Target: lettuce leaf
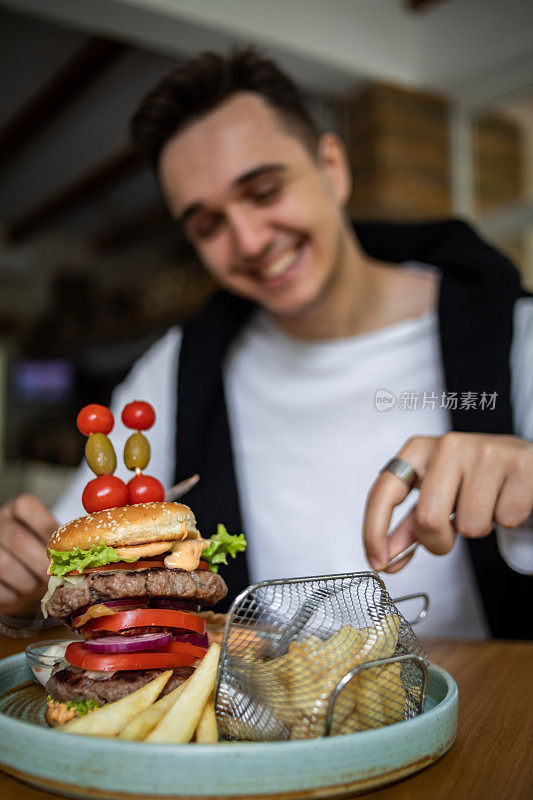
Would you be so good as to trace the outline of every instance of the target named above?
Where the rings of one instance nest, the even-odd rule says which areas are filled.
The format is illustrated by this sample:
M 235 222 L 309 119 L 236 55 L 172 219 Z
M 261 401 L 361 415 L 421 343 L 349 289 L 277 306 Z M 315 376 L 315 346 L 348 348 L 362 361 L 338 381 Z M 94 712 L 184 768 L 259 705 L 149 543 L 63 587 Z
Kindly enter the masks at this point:
M 50 574 L 61 577 L 74 569 L 81 572 L 85 569 L 99 566 L 103 566 L 121 561 L 134 561 L 139 559 L 125 559 L 118 556 L 115 549 L 104 544 L 93 545 L 89 550 L 84 550 L 80 548 L 75 548 L 70 551 L 61 551 L 50 549 L 50 554 L 52 561 L 50 568 Z
M 66 704 L 67 709 L 74 708 L 78 716 L 83 716 L 95 709 L 100 707 L 101 704 L 98 703 L 92 699 L 89 699 L 85 701 L 67 701 Z
M 245 551 L 247 545 L 244 534 L 236 535 L 230 535 L 227 531 L 224 525 L 219 523 L 216 534 L 212 535 L 208 541 L 210 542 L 209 546 L 202 552 L 201 559 L 207 563 L 211 571 L 218 573 L 218 564 L 228 564 L 227 557 L 228 555 L 235 558 L 238 553 Z
M 101 704 L 92 699 L 89 699 L 84 701 L 66 701 L 66 708 L 75 710 L 78 716 L 83 716 L 85 715 L 94 709 L 99 708 Z M 47 701 L 59 704 L 64 701 L 55 699 L 51 695 L 47 695 Z

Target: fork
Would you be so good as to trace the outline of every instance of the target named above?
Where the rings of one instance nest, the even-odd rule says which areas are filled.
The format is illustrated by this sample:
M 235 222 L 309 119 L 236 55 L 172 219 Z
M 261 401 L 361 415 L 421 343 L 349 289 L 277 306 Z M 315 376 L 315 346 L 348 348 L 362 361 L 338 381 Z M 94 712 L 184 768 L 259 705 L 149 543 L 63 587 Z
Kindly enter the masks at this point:
M 384 567 L 374 571 L 379 572 L 383 572 L 398 563 L 404 558 L 414 552 L 417 548 L 419 544 L 419 540 L 416 540 L 399 553 L 392 557 Z M 456 516 L 456 512 L 452 512 L 452 513 L 449 517 L 450 522 L 454 520 Z
M 199 474 L 195 474 L 190 477 L 173 486 L 166 490 L 165 495 L 165 501 L 174 501 L 181 497 L 196 485 L 200 479 Z

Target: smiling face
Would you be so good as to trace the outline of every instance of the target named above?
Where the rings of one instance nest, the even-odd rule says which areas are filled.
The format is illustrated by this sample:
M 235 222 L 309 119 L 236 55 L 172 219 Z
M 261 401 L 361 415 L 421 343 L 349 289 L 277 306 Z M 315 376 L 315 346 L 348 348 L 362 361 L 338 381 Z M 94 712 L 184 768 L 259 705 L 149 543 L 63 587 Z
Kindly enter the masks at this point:
M 349 193 L 349 176 L 340 142 L 333 136 L 322 136 L 317 160 L 275 110 L 258 96 L 240 92 L 215 110 L 178 133 L 165 144 L 159 160 L 158 175 L 166 201 L 173 216 L 182 222 L 186 233 L 208 271 L 222 287 L 259 303 L 278 318 L 302 316 L 325 302 L 348 268 L 350 235 L 344 222 L 343 207 Z

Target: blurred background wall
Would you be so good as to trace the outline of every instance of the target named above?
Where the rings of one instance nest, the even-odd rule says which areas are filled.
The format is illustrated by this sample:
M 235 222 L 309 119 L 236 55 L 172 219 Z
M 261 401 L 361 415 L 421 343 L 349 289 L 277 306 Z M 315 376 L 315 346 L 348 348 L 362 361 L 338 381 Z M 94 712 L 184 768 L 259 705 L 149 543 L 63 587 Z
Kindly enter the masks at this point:
M 196 50 L 255 42 L 272 54 L 296 77 L 320 126 L 343 135 L 355 176 L 350 212 L 360 219 L 421 220 L 461 215 L 517 261 L 527 286 L 533 290 L 533 4 L 521 0 L 207 0 L 0 0 L 0 501 L 22 489 L 37 490 L 45 500 L 52 501 L 82 454 L 84 442 L 73 424 L 78 408 L 87 402 L 107 402 L 112 386 L 124 376 L 134 359 L 171 324 L 180 323 L 205 302 L 212 286 L 162 205 L 155 180 L 128 145 L 126 124 L 138 101 L 162 74 Z

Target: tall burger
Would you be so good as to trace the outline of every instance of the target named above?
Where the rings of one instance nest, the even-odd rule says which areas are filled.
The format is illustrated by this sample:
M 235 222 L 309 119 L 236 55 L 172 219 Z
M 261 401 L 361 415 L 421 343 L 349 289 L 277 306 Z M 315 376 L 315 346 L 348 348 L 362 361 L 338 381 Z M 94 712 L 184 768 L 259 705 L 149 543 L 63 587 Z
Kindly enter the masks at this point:
M 83 637 L 83 641 L 69 643 L 63 661 L 56 665 L 46 685 L 49 696 L 45 718 L 49 724 L 56 725 L 105 703 L 117 700 L 146 684 L 164 670 L 173 669 L 173 674 L 164 688 L 164 695 L 188 678 L 208 648 L 205 621 L 198 615 L 202 607 L 214 605 L 227 594 L 226 583 L 217 573 L 219 563 L 226 563 L 227 554 L 234 556 L 246 546 L 243 536 L 230 536 L 221 524 L 211 540 L 204 540 L 197 529 L 193 512 L 182 503 L 150 502 L 101 511 L 77 519 L 61 527 L 52 535 L 47 549 L 50 559 L 48 590 L 42 601 L 43 615 L 53 617 Z

